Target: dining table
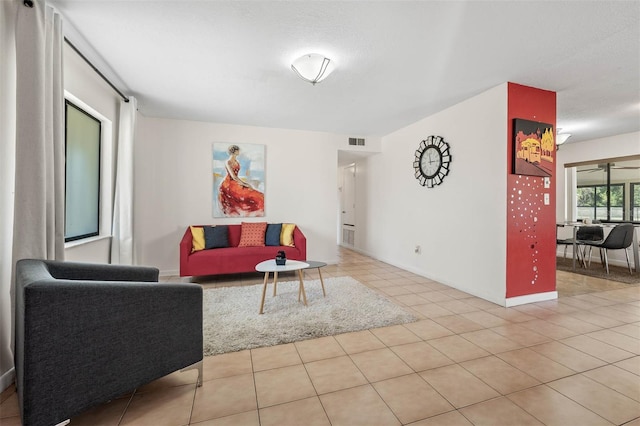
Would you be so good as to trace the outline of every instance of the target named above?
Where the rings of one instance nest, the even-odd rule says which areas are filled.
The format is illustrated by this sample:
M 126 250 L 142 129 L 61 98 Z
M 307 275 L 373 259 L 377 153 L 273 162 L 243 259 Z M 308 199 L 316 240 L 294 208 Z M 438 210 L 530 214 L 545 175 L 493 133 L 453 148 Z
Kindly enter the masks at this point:
M 572 240 L 573 244 L 572 253 L 573 258 L 572 261 L 572 267 L 574 271 L 576 268 L 576 255 L 579 242 L 577 240 L 577 231 L 582 226 L 600 226 L 606 229 L 612 228 L 616 226 L 616 223 L 588 223 L 572 221 L 567 221 L 563 222 L 556 223 L 556 229 L 560 227 L 572 227 Z M 638 238 L 637 231 L 640 226 L 640 224 L 634 224 L 634 230 L 632 243 L 632 247 L 634 262 L 634 269 L 635 273 L 640 273 L 640 259 Z

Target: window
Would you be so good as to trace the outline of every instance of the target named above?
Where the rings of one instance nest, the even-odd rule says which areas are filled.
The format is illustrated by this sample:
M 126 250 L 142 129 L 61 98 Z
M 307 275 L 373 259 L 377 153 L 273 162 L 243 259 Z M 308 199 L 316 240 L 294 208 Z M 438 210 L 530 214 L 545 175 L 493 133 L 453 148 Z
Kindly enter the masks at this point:
M 577 209 L 579 218 L 589 218 L 593 220 L 616 220 L 620 221 L 624 220 L 624 187 L 621 183 L 616 185 L 609 185 L 609 192 L 606 185 L 581 186 L 577 188 Z M 608 201 L 610 204 L 610 209 L 608 209 Z M 607 215 L 610 211 L 610 217 Z
M 604 160 L 594 164 L 582 164 L 576 165 L 577 177 L 576 193 L 577 207 L 577 219 L 589 218 L 596 220 L 616 222 L 627 221 L 640 222 L 640 157 L 627 157 L 616 159 Z
M 100 189 L 101 161 L 100 157 L 101 149 L 101 121 L 84 110 L 67 100 L 65 111 L 65 138 L 66 142 L 65 191 L 66 210 L 65 231 L 65 241 L 67 242 L 99 235 L 100 229 Z

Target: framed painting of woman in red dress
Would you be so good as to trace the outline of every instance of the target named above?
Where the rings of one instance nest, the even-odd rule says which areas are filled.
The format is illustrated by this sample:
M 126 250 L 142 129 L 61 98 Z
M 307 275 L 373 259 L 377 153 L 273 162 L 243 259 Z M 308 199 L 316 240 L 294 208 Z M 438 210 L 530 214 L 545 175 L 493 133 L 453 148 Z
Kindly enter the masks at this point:
M 213 217 L 264 217 L 265 165 L 265 146 L 258 144 L 245 144 L 219 143 L 215 142 L 213 146 Z

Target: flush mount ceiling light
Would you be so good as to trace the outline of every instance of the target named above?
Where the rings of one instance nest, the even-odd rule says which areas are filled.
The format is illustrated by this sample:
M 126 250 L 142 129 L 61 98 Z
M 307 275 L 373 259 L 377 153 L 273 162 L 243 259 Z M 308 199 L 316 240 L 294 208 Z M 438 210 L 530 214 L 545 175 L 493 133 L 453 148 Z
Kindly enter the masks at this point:
M 560 128 L 557 129 L 556 145 L 561 145 L 567 141 L 571 136 L 571 134 L 569 133 L 561 133 L 562 129 Z
M 293 61 L 291 68 L 300 78 L 314 85 L 323 80 L 331 74 L 335 68 L 335 63 L 323 55 L 313 53 L 304 55 Z

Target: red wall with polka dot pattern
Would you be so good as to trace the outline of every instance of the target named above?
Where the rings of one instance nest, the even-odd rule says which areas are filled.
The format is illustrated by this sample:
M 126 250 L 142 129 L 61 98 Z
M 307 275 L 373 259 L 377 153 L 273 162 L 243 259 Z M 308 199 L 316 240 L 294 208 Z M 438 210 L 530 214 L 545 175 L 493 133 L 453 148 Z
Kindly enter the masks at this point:
M 509 165 L 507 179 L 507 247 L 506 298 L 556 291 L 555 259 L 556 255 L 555 234 L 555 172 L 551 173 L 549 188 L 544 188 L 544 177 L 513 174 L 514 151 L 513 146 L 513 119 L 517 118 L 550 124 L 556 129 L 556 92 L 510 83 L 508 87 L 507 132 L 507 160 Z M 544 204 L 544 193 L 549 194 L 549 205 Z M 554 166 L 556 159 L 555 150 L 551 154 Z

